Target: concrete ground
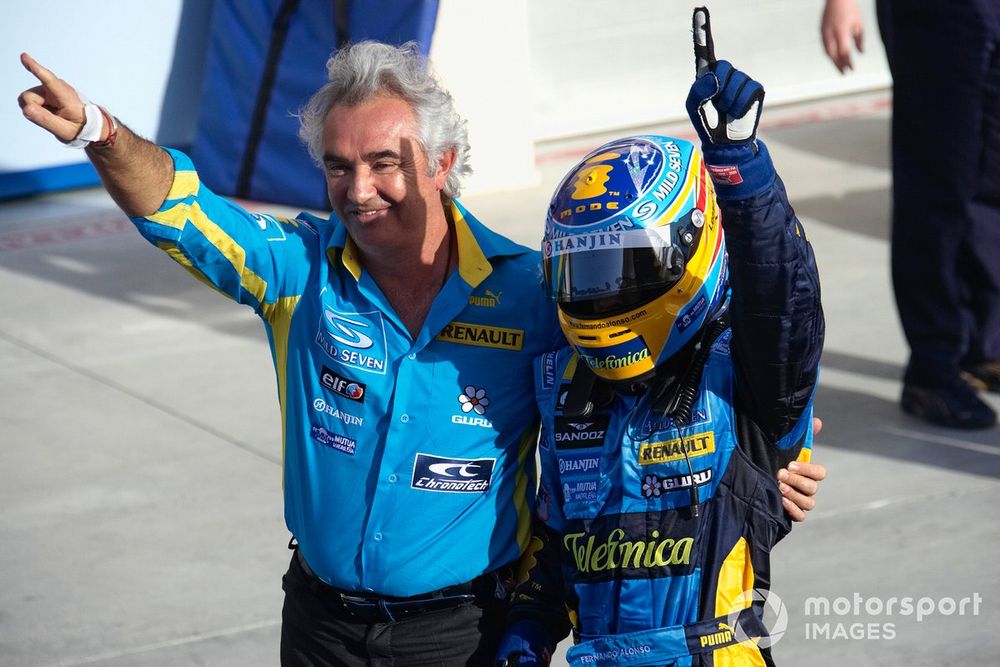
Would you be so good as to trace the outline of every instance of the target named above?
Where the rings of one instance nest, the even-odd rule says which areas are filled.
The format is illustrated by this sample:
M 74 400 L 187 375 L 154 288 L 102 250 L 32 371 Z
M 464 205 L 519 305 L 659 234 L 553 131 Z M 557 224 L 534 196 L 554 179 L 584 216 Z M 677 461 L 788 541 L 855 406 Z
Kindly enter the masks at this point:
M 0 374 L 0 666 L 275 665 L 278 661 L 280 578 L 289 557 L 282 517 L 279 426 L 272 369 L 264 334 L 253 314 L 206 289 L 141 239 L 101 190 L 88 190 L 0 204 Z M 993 503 L 1000 505 L 1000 429 L 967 433 L 934 428 L 906 417 L 896 406 L 907 351 L 894 309 L 888 271 L 888 104 L 884 93 L 767 110 L 763 133 L 819 258 L 828 328 L 817 411 L 825 423 L 813 457 L 830 468 L 817 509 L 775 552 L 773 588 L 782 600 L 788 627 L 773 650 L 780 665 L 907 665 L 994 664 L 1000 651 L 999 531 Z M 463 200 L 481 219 L 525 244 L 537 245 L 546 201 L 563 171 L 604 136 L 539 146 L 540 186 L 530 190 L 473 196 Z M 642 130 L 689 135 L 684 124 Z

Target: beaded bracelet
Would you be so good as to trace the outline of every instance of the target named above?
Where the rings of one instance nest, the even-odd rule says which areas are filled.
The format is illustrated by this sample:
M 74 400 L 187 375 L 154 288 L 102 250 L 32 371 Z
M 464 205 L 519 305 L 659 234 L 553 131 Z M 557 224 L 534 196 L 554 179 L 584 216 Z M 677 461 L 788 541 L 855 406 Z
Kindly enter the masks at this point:
M 96 148 L 109 148 L 114 147 L 117 139 L 119 127 L 116 119 L 112 116 L 102 107 L 98 106 L 104 121 L 106 121 L 110 129 L 107 137 L 103 140 L 90 142 L 89 146 Z

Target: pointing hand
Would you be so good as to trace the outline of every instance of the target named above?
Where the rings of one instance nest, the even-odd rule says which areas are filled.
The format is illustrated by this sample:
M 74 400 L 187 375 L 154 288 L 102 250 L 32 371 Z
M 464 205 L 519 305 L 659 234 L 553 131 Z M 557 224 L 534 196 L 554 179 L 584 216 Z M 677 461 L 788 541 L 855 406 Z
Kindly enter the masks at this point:
M 26 53 L 21 53 L 21 61 L 25 68 L 37 78 L 40 84 L 21 93 L 18 99 L 24 117 L 33 123 L 46 130 L 64 143 L 71 141 L 77 137 L 87 120 L 84 105 L 84 101 L 74 88 L 39 63 Z
M 708 8 L 701 7 L 694 10 L 693 19 L 693 35 L 697 77 L 689 92 L 686 105 L 690 117 L 703 142 L 718 145 L 750 143 L 754 140 L 762 109 L 764 90 L 762 85 L 734 67 L 726 60 L 716 60 Z

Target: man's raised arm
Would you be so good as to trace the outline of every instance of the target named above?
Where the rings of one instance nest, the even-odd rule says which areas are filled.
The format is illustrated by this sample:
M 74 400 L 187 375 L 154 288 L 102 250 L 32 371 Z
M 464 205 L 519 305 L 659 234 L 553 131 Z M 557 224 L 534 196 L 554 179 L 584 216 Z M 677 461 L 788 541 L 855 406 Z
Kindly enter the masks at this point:
M 162 148 L 130 131 L 127 127 L 117 124 L 108 112 L 85 101 L 76 90 L 26 53 L 21 53 L 21 62 L 41 83 L 21 93 L 18 99 L 24 117 L 46 130 L 66 145 L 78 139 L 100 176 L 106 189 L 118 205 L 127 215 L 136 217 L 149 215 L 157 211 L 167 196 L 173 180 L 173 161 Z

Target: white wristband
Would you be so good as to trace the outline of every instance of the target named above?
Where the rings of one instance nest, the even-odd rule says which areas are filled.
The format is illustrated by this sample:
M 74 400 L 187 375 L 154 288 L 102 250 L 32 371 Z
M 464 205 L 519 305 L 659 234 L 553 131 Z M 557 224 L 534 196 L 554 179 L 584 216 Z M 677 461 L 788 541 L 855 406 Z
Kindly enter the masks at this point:
M 72 148 L 83 148 L 95 141 L 100 140 L 104 123 L 103 115 L 97 105 L 85 100 L 84 106 L 85 118 L 85 123 L 75 139 L 64 143 L 66 146 Z

